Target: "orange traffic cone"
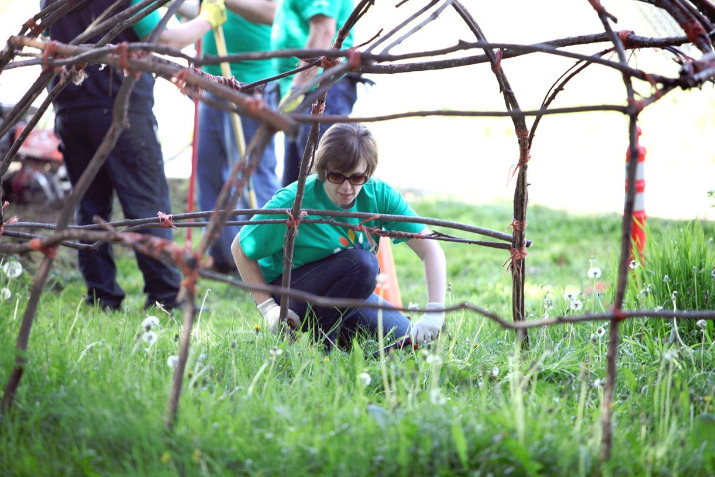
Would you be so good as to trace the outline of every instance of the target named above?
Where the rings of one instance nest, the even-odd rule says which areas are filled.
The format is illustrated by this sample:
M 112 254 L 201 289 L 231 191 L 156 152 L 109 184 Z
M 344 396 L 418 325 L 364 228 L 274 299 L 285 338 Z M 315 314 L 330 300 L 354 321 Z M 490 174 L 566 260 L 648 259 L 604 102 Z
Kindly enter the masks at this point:
M 377 256 L 380 268 L 380 273 L 378 276 L 377 286 L 374 292 L 393 306 L 400 308 L 402 307 L 402 303 L 391 246 L 391 239 L 381 236 Z

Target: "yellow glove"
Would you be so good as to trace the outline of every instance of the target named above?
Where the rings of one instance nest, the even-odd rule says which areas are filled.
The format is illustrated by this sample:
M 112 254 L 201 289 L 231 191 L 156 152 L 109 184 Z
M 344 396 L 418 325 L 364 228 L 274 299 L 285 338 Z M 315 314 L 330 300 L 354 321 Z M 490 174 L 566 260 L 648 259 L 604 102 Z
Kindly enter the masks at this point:
M 201 4 L 201 10 L 200 8 L 199 18 L 203 19 L 210 23 L 212 29 L 217 28 L 225 23 L 227 19 L 225 4 L 225 0 L 204 0 Z
M 281 100 L 279 104 L 278 109 L 284 113 L 284 114 L 288 114 L 296 110 L 297 107 L 302 103 L 305 98 L 305 94 L 301 94 L 296 96 L 293 95 L 293 90 L 294 89 L 290 88 L 287 93 Z

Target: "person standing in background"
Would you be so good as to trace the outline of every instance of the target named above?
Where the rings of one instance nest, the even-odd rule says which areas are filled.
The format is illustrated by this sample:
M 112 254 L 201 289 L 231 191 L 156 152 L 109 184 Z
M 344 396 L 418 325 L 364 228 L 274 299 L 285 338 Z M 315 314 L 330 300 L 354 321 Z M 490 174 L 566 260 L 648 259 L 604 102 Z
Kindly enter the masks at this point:
M 231 113 L 201 102 L 199 109 L 197 176 L 199 205 L 202 210 L 213 210 L 222 187 L 227 180 L 234 164 L 241 156 Z M 202 46 L 204 57 L 208 55 L 215 56 L 219 55 L 219 46 L 225 46 L 228 55 L 270 50 L 271 30 L 276 4 L 273 0 L 227 0 L 227 22 L 222 26 L 226 45 L 217 45 L 217 38 L 213 31 L 204 36 Z M 276 171 L 277 163 L 274 140 L 270 140 L 264 151 L 257 168 L 251 176 L 257 207 L 262 207 L 280 187 Z M 236 273 L 231 253 L 231 243 L 241 227 L 228 225 L 223 227 L 221 235 L 213 244 L 209 252 L 213 260 L 213 268 L 220 273 Z M 241 83 L 250 83 L 274 76 L 276 72 L 272 60 L 266 59 L 230 63 L 231 74 Z M 260 121 L 247 116 L 241 116 L 240 121 L 246 146 L 261 125 Z M 268 84 L 263 93 L 263 101 L 272 108 L 277 107 L 279 99 L 277 83 Z M 222 76 L 221 65 L 204 65 L 203 70 L 215 76 Z M 236 204 L 229 204 L 237 208 L 251 208 L 245 194 Z M 203 92 L 209 99 L 219 100 L 211 92 Z
M 353 0 L 280 0 L 273 25 L 271 40 L 272 50 L 293 49 L 330 49 L 337 34 L 354 9 Z M 356 84 L 360 76 L 347 75 L 332 86 L 328 92 L 324 114 L 346 116 L 350 114 L 357 97 Z M 302 156 L 308 141 L 311 124 L 302 124 L 295 138 L 286 137 L 285 144 L 283 179 L 283 187 L 297 180 Z M 320 72 L 317 66 L 280 80 L 280 92 L 282 98 L 287 98 L 295 90 L 310 80 Z M 299 60 L 295 57 L 274 58 L 278 73 L 283 73 L 308 64 L 305 60 Z M 284 112 L 288 113 L 294 110 L 303 97 L 284 106 Z M 351 30 L 341 47 L 346 48 L 353 46 L 353 36 Z M 321 123 L 319 137 L 330 127 L 331 123 Z
M 128 109 L 129 127 L 123 131 L 116 144 L 80 201 L 76 215 L 77 225 L 93 224 L 95 215 L 110 222 L 115 191 L 126 219 L 156 217 L 158 212 L 171 213 L 171 203 L 160 145 L 156 134 L 157 124 L 153 111 L 154 99 L 154 77 L 144 72 L 136 82 L 129 100 Z M 60 147 L 72 185 L 76 184 L 103 140 L 112 123 L 112 110 L 124 76 L 123 70 L 90 63 L 84 70 L 87 76 L 81 84 L 69 84 L 54 101 L 56 133 L 60 139 Z M 126 294 L 116 280 L 117 270 L 110 244 L 104 243 L 95 251 L 78 251 L 78 264 L 87 288 L 86 303 L 110 310 L 118 310 Z M 181 305 L 177 297 L 181 278 L 178 270 L 144 254 L 136 253 L 136 261 L 144 277 L 145 308 L 158 303 L 167 310 Z M 97 19 L 111 12 L 121 12 L 139 0 L 93 0 L 67 13 L 50 26 L 48 34 L 52 40 L 69 43 Z M 156 42 L 170 47 L 181 48 L 196 41 L 205 33 L 226 20 L 223 0 L 204 4 L 198 18 L 174 28 L 163 30 Z M 111 40 L 116 44 L 123 42 L 139 42 L 145 40 L 162 19 L 160 13 L 155 11 Z M 173 239 L 171 228 L 146 228 L 139 232 L 169 240 Z M 96 43 L 107 30 L 98 33 L 86 43 Z M 42 8 L 49 5 L 56 0 L 42 0 Z

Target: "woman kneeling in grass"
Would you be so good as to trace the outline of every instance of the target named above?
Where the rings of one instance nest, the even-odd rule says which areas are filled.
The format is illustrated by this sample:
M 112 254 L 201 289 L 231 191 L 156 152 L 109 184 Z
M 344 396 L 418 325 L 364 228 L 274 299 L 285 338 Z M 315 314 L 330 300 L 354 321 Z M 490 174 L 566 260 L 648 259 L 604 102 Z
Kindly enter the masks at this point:
M 364 125 L 355 123 L 338 123 L 329 128 L 322 137 L 316 151 L 313 172 L 306 181 L 302 207 L 306 209 L 335 210 L 393 215 L 416 216 L 415 212 L 395 189 L 373 176 L 378 160 L 376 140 Z M 359 299 L 371 304 L 381 302 L 374 292 L 379 269 L 376 244 L 380 237 L 332 224 L 304 223 L 299 226 L 295 241 L 290 288 L 325 297 Z M 427 311 L 414 324 L 401 312 L 393 308 L 382 311 L 383 333 L 387 340 L 417 346 L 436 339 L 444 322 L 444 300 L 446 288 L 446 261 L 442 248 L 436 240 L 410 238 L 393 240 L 404 241 L 423 260 L 427 293 Z M 335 345 L 348 349 L 357 332 L 377 336 L 379 310 L 372 308 L 338 308 L 330 306 L 314 306 L 304 301 L 292 299 L 286 318 L 292 327 L 302 330 L 312 330 L 315 339 L 324 343 L 329 350 Z M 281 285 L 283 269 L 283 246 L 286 227 L 284 223 L 269 224 L 247 224 L 232 242 L 232 254 L 244 283 Z M 268 327 L 275 332 L 279 327 L 279 296 L 260 291 L 251 292 Z M 366 227 L 426 235 L 431 232 L 422 224 L 378 219 L 365 222 Z M 277 192 L 264 209 L 291 209 L 296 196 L 297 181 Z M 362 223 L 358 218 L 336 217 L 336 221 L 357 225 Z M 252 220 L 274 219 L 283 216 L 255 215 Z

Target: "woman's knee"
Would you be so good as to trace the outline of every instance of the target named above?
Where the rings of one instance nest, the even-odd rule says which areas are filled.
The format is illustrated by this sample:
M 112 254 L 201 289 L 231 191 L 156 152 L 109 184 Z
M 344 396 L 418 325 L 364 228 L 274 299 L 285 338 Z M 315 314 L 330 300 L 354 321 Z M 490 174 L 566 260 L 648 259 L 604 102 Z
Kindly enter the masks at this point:
M 362 277 L 367 285 L 373 289 L 377 283 L 377 277 L 380 272 L 379 263 L 376 255 L 369 251 L 358 249 L 348 249 L 340 252 L 341 258 L 347 262 L 353 276 Z

